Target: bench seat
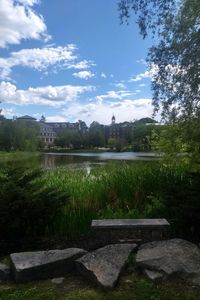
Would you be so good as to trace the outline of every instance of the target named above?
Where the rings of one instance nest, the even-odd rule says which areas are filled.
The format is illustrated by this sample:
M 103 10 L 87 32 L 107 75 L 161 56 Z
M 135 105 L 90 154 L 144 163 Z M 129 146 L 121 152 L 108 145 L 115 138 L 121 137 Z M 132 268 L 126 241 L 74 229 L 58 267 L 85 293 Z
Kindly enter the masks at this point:
M 96 233 L 102 236 L 107 237 L 112 243 L 113 241 L 128 240 L 147 241 L 159 240 L 168 237 L 170 226 L 169 222 L 165 219 L 102 219 L 100 220 L 92 220 L 91 227 Z

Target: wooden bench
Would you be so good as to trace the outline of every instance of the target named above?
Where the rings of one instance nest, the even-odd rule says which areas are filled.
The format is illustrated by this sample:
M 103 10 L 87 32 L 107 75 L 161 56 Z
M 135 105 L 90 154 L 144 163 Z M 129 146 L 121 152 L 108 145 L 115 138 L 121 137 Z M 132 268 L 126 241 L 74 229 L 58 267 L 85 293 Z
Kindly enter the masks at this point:
M 112 242 L 120 242 L 125 241 L 123 242 L 132 241 L 140 242 L 148 241 L 159 240 L 167 238 L 169 234 L 170 225 L 166 219 L 105 219 L 101 220 L 92 220 L 91 228 L 99 235 L 99 237 L 108 239 Z

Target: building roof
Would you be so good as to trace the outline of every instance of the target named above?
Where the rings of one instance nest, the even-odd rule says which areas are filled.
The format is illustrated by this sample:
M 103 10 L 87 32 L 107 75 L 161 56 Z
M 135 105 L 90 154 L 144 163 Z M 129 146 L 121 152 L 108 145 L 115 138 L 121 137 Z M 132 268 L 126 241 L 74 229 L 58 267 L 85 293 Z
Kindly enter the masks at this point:
M 36 118 L 34 118 L 28 115 L 23 115 L 25 116 L 18 117 L 17 120 L 27 120 L 36 121 Z

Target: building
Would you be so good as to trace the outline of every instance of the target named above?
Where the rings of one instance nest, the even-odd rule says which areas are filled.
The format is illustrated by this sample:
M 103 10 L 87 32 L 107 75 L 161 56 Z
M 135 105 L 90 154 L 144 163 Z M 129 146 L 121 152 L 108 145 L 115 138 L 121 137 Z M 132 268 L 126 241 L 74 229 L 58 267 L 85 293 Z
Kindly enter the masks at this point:
M 39 137 L 42 142 L 45 146 L 53 146 L 56 138 L 63 130 L 67 129 L 71 131 L 75 131 L 84 133 L 88 130 L 87 126 L 85 122 L 80 120 L 79 121 L 74 123 L 66 122 L 46 122 L 45 118 L 46 117 L 42 116 L 39 122 L 34 118 L 30 116 L 26 115 L 23 116 L 19 117 L 15 120 L 17 121 L 30 122 L 36 122 L 39 126 L 40 131 L 39 133 Z
M 87 131 L 88 129 L 86 123 L 84 121 L 78 120 L 79 121 L 74 123 L 66 122 L 46 122 L 46 124 L 52 127 L 54 132 L 59 133 L 66 129 L 72 130 L 74 131 L 78 131 L 83 133 Z
M 30 116 L 26 115 L 16 119 L 17 121 L 30 122 L 35 122 L 38 124 L 40 129 L 39 136 L 40 139 L 45 146 L 54 146 L 55 140 L 63 131 L 68 130 L 74 132 L 78 132 L 84 134 L 89 130 L 85 122 L 80 120 L 74 123 L 66 122 L 46 122 L 45 117 L 42 116 L 39 122 L 34 118 Z M 132 138 L 134 129 L 138 126 L 144 124 L 155 124 L 156 122 L 150 118 L 144 118 L 134 122 L 128 122 L 116 123 L 116 119 L 114 114 L 111 119 L 111 125 L 102 125 L 95 121 L 90 125 L 90 129 L 96 127 L 100 128 L 104 136 L 106 143 L 108 143 L 108 140 L 111 138 L 118 140 L 123 139 L 129 142 Z
M 130 122 L 128 122 L 116 123 L 116 119 L 114 115 L 113 115 L 111 120 L 111 124 L 104 127 L 105 137 L 105 138 L 107 142 L 109 138 L 120 139 L 126 138 L 131 132 L 133 127 L 134 127 L 134 123 Z
M 45 146 L 53 145 L 56 137 L 56 133 L 54 131 L 52 127 L 45 123 L 45 118 L 44 120 L 43 116 L 39 122 L 37 122 L 36 118 L 30 117 L 32 116 L 25 115 L 17 118 L 16 119 L 17 122 L 22 122 L 31 123 L 33 122 L 39 125 L 39 138 Z
M 36 119 L 30 116 L 26 115 L 25 115 L 17 118 L 15 119 L 18 121 L 32 122 L 36 122 Z
M 39 137 L 43 144 L 47 146 L 54 145 L 55 139 L 57 136 L 57 135 L 52 126 L 49 125 L 44 122 L 40 121 L 39 123 L 40 131 L 40 135 Z

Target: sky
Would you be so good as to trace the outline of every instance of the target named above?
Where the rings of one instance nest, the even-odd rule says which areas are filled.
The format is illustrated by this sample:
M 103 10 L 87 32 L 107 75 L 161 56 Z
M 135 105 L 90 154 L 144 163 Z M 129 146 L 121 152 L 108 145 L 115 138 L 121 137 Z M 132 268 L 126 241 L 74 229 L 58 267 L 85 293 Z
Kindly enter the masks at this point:
M 149 70 L 145 60 L 149 47 L 152 46 L 152 41 L 141 37 L 133 15 L 129 25 L 120 25 L 117 0 L 0 0 L 0 107 L 4 116 L 8 118 L 15 116 L 29 115 L 39 119 L 43 114 L 48 122 L 75 122 L 79 120 L 84 120 L 88 126 L 93 120 L 103 124 L 110 124 L 113 113 L 116 118 L 116 122 L 131 121 L 145 117 L 151 117 L 152 113 L 150 81 L 153 73 L 153 67 Z

